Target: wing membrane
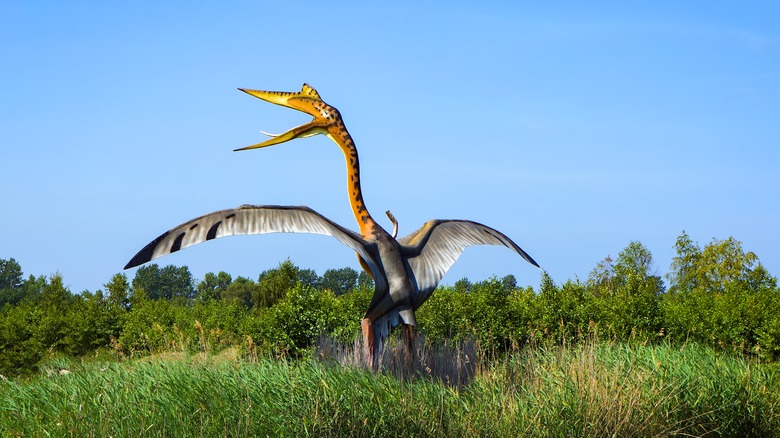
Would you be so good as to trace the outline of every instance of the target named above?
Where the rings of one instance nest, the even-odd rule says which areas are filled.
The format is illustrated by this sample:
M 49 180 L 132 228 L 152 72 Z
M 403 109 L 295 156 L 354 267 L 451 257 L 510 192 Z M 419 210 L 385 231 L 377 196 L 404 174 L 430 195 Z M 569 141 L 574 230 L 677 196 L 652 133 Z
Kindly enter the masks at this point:
M 399 242 L 402 246 L 415 279 L 419 293 L 415 300 L 414 306 L 415 310 L 428 298 L 437 284 L 462 253 L 466 247 L 474 245 L 500 245 L 511 249 L 519 254 L 527 261 L 535 266 L 539 266 L 529 255 L 504 234 L 490 227 L 472 221 L 462 220 L 432 220 L 423 225 L 420 229 L 400 239 Z
M 268 206 L 259 206 L 245 205 L 238 208 L 218 211 L 188 221 L 164 233 L 155 239 L 138 252 L 124 268 L 127 269 L 205 241 L 228 236 L 275 233 L 307 233 L 333 236 L 345 245 L 356 251 L 368 263 L 371 270 L 376 274 L 378 270 L 369 249 L 370 245 L 360 235 L 333 222 L 308 207 Z

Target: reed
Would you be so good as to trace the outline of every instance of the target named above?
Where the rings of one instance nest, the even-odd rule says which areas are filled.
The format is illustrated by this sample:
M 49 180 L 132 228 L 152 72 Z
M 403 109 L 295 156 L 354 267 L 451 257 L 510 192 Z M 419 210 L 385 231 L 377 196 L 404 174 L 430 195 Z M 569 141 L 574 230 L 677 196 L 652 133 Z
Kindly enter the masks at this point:
M 712 436 L 777 436 L 780 425 L 780 383 L 775 366 L 759 364 L 694 345 L 634 345 L 587 342 L 575 346 L 555 347 L 526 347 L 496 359 L 465 348 L 427 346 L 430 361 L 457 361 L 474 354 L 469 378 L 455 381 L 417 370 L 400 378 L 390 365 L 376 375 L 357 366 L 339 364 L 336 358 L 292 360 L 264 358 L 249 359 L 230 352 L 216 355 L 174 353 L 125 362 L 83 362 L 60 359 L 47 365 L 41 374 L 25 380 L 13 379 L 0 383 L 0 435 L 5 436 L 452 436 Z M 446 351 L 458 353 L 447 358 Z

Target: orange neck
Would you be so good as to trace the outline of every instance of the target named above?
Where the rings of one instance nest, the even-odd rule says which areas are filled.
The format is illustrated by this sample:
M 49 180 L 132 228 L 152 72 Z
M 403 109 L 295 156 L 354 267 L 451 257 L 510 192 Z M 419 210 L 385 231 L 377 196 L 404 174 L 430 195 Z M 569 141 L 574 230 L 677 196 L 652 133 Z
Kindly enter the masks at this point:
M 365 238 L 370 238 L 374 236 L 378 225 L 371 216 L 364 203 L 360 181 L 360 174 L 358 154 L 356 146 L 342 121 L 340 120 L 328 127 L 328 137 L 336 143 L 342 151 L 345 157 L 347 168 L 347 186 L 350 203 L 355 218 L 360 229 L 361 235 Z

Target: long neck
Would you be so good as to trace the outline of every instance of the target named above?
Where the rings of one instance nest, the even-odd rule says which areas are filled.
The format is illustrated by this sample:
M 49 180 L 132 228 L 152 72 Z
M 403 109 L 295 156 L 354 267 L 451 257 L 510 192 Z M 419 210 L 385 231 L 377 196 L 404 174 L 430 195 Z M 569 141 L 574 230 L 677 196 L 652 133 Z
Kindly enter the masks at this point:
M 380 227 L 371 216 L 364 203 L 360 181 L 360 174 L 358 152 L 354 142 L 347 130 L 343 122 L 339 121 L 328 129 L 328 135 L 341 149 L 345 157 L 347 169 L 347 188 L 350 204 L 355 218 L 360 229 L 361 235 L 366 238 L 373 237 Z

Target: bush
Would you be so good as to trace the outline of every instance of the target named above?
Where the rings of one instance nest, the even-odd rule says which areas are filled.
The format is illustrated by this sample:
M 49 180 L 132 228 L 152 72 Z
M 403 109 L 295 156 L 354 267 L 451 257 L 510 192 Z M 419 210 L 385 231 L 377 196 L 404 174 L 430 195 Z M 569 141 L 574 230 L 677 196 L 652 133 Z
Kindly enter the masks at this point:
M 189 307 L 174 304 L 166 300 L 142 300 L 134 303 L 127 315 L 122 333 L 119 338 L 119 347 L 123 353 L 130 355 L 167 351 L 182 351 L 190 348 L 194 334 L 194 321 Z M 183 327 L 188 333 L 183 332 Z
M 256 344 L 277 354 L 290 354 L 297 357 L 302 354 L 313 345 L 319 335 L 333 333 L 344 327 L 347 318 L 340 303 L 330 290 L 323 291 L 299 284 L 287 291 L 286 296 L 277 302 L 271 307 L 263 310 L 249 320 L 246 328 L 247 334 Z
M 11 375 L 34 371 L 37 365 L 46 353 L 46 349 L 35 335 L 34 329 L 36 325 L 34 317 L 34 306 L 27 303 L 16 307 L 7 306 L 0 310 L 0 374 Z

